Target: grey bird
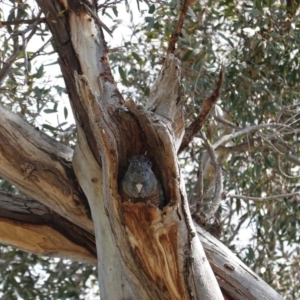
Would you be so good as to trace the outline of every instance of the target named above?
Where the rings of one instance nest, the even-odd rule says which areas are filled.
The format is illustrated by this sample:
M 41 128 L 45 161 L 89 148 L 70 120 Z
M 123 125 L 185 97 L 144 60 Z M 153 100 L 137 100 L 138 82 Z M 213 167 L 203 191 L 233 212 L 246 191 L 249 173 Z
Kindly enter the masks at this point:
M 125 201 L 150 203 L 158 207 L 162 208 L 164 204 L 164 196 L 162 186 L 151 169 L 152 165 L 150 161 L 144 156 L 135 156 L 131 158 L 131 160 L 126 173 L 121 183 L 122 196 Z

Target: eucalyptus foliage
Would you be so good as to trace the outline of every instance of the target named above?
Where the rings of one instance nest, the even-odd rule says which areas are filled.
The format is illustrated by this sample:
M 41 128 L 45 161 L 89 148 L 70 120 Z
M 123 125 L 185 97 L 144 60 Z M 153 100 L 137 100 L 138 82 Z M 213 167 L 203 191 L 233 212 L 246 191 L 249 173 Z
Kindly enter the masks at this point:
M 273 200 L 254 201 L 230 198 L 227 194 L 261 197 L 299 192 L 300 141 L 299 137 L 300 111 L 300 63 L 300 22 L 297 2 L 269 1 L 239 1 L 197 1 L 189 8 L 175 53 L 181 59 L 186 101 L 186 117 L 191 123 L 200 111 L 202 102 L 212 92 L 220 67 L 224 66 L 225 76 L 222 93 L 217 105 L 215 115 L 231 123 L 231 127 L 212 117 L 203 129 L 211 142 L 217 141 L 220 136 L 230 133 L 233 127 L 240 128 L 277 122 L 287 125 L 281 130 L 252 131 L 235 139 L 215 150 L 224 170 L 224 199 L 221 205 L 219 223 L 222 227 L 220 239 L 233 250 L 258 274 L 287 299 L 299 299 L 299 205 L 300 197 L 284 197 Z M 10 0 L 0 2 L 2 27 L 0 31 L 1 70 L 5 69 L 8 61 L 13 60 L 6 74 L 0 70 L 1 92 L 0 103 L 8 107 L 41 130 L 72 147 L 76 142 L 76 135 L 70 126 L 73 122 L 57 62 L 57 57 L 50 33 L 34 2 Z M 131 21 L 127 24 L 131 35 L 109 43 L 111 66 L 124 97 L 142 103 L 147 99 L 150 89 L 165 57 L 167 46 L 180 12 L 180 1 L 144 1 L 148 4 L 137 1 L 141 18 L 137 22 L 135 4 L 124 1 L 105 1 L 99 4 L 99 17 L 111 24 L 114 37 L 114 30 L 121 26 L 125 8 Z M 36 299 L 77 299 L 85 294 L 87 288 L 94 286 L 95 271 L 92 267 L 30 255 L 3 246 L 1 253 L 1 281 L 2 299 Z M 186 180 L 188 192 L 192 191 L 198 175 L 198 163 L 205 150 L 200 138 L 196 138 L 193 142 L 180 156 L 180 161 Z M 18 193 L 14 187 L 1 179 L 1 189 Z M 210 179 L 208 175 L 205 182 L 208 187 Z

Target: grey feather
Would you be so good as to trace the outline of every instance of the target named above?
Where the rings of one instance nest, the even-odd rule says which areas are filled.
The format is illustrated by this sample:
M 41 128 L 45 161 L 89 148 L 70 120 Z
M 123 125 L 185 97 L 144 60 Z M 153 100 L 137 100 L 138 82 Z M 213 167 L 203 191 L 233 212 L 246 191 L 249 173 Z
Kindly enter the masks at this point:
M 161 208 L 164 204 L 164 198 L 163 189 L 161 183 L 157 179 L 151 168 L 152 164 L 146 157 L 142 156 L 135 156 L 131 158 L 131 160 L 126 173 L 121 183 L 122 195 L 125 201 L 140 202 L 150 203 Z

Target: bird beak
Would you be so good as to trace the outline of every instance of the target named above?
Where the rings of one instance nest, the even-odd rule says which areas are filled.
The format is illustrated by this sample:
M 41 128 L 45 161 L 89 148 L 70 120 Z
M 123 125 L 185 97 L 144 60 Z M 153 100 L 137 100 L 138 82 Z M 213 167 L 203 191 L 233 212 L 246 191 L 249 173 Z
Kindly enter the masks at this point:
M 143 186 L 143 185 L 139 183 L 135 185 L 137 186 L 136 187 L 138 191 L 138 193 L 140 193 Z

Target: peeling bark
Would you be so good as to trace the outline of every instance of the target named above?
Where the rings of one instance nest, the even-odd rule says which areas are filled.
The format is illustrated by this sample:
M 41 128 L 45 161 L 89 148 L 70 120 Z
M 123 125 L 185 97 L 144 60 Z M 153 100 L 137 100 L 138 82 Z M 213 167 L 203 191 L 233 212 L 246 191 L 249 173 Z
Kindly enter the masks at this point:
M 229 299 L 239 300 L 243 300 L 247 299 L 252 300 L 260 299 L 273 300 L 282 300 L 283 298 L 256 274 L 241 261 L 223 244 L 195 223 L 195 226 L 200 239 L 205 249 L 206 254 L 215 273 L 222 291 L 225 292 Z
M 7 219 L 0 218 L 0 240 L 3 244 L 14 246 L 22 250 L 38 254 L 63 258 L 77 260 L 90 263 L 94 263 L 96 260 L 94 256 L 84 248 L 79 246 L 68 239 L 57 231 L 50 227 L 45 225 L 39 225 L 39 226 L 27 224 L 23 222 L 18 222 Z
M 35 200 L 19 195 L 14 195 L 4 192 L 0 192 L 0 220 L 1 224 L 0 229 L 0 239 L 1 243 L 14 246 L 26 251 L 51 256 L 57 256 L 69 259 L 82 261 L 94 264 L 96 263 L 96 248 L 94 235 L 82 229 Z
M 145 107 L 135 105 L 133 101 L 125 102 L 116 87 L 109 65 L 106 45 L 100 24 L 90 14 L 95 9 L 92 1 L 81 2 L 73 0 L 36 0 L 45 15 L 57 46 L 61 67 L 72 105 L 77 125 L 78 141 L 74 155 L 71 150 L 37 131 L 15 115 L 0 107 L 0 162 L 0 174 L 25 193 L 45 205 L 40 207 L 34 202 L 27 201 L 25 210 L 20 205 L 15 211 L 3 206 L 0 212 L 0 234 L 6 243 L 13 244 L 29 251 L 48 254 L 57 254 L 76 259 L 80 257 L 92 261 L 93 247 L 87 249 L 81 244 L 84 239 L 68 239 L 68 230 L 62 232 L 59 224 L 75 226 L 73 231 L 92 240 L 94 224 L 101 297 L 105 299 L 213 299 L 223 299 L 219 285 L 233 299 L 240 299 L 241 295 L 253 299 L 255 292 L 249 292 L 250 285 L 237 280 L 233 276 L 228 279 L 228 270 L 234 274 L 235 267 L 245 269 L 242 263 L 231 258 L 229 263 L 212 254 L 208 245 L 206 258 L 201 242 L 206 243 L 199 228 L 195 229 L 189 209 L 184 184 L 177 161 L 177 154 L 184 134 L 183 101 L 179 61 L 172 55 L 168 55 L 159 76 L 151 91 L 148 103 Z M 123 200 L 119 193 L 119 186 L 129 160 L 132 156 L 146 154 L 153 164 L 153 171 L 162 184 L 167 203 L 163 210 L 144 203 L 133 204 Z M 26 217 L 19 215 L 38 208 L 31 224 Z M 238 276 L 254 277 L 253 285 L 256 281 L 264 286 L 260 279 L 248 271 Z M 222 74 L 220 74 L 219 83 L 211 102 L 215 101 L 221 88 Z M 32 236 L 27 242 L 16 243 L 16 237 Z M 208 102 L 201 123 L 206 118 L 212 106 Z M 93 222 L 89 219 L 86 198 L 90 206 Z M 58 213 L 49 222 L 49 211 Z M 218 277 L 218 282 L 212 270 L 211 265 Z M 190 137 L 196 133 L 193 128 Z M 10 228 L 6 234 L 3 228 Z M 196 129 L 200 126 L 197 119 Z
M 90 127 L 95 133 L 96 142 L 102 157 L 102 188 L 104 207 L 113 235 L 113 239 L 117 246 L 125 268 L 125 273 L 129 279 L 130 284 L 140 293 L 146 293 L 143 299 L 191 299 L 195 297 L 199 299 L 218 299 L 222 298 L 217 282 L 207 261 L 202 247 L 195 233 L 188 208 L 187 201 L 178 167 L 172 131 L 169 125 L 152 113 L 148 113 L 141 107 L 136 108 L 133 102 L 128 102 L 126 106 L 139 122 L 144 134 L 144 142 L 148 147 L 149 156 L 158 162 L 157 170 L 161 175 L 162 181 L 169 204 L 163 211 L 163 218 L 158 208 L 154 208 L 142 203 L 133 206 L 123 201 L 120 208 L 121 200 L 118 191 L 118 156 L 117 148 L 119 133 L 118 129 L 125 125 L 118 123 L 119 119 L 114 119 L 114 114 L 107 112 L 97 96 L 92 93 L 86 77 L 77 76 L 77 86 L 88 115 L 93 122 Z M 100 212 L 96 215 L 101 215 L 101 209 L 94 199 L 90 203 L 93 213 Z M 104 231 L 103 224 L 98 223 L 96 231 L 96 241 L 100 248 L 99 237 L 97 242 L 97 230 Z M 169 257 L 163 253 L 173 253 L 172 257 L 177 259 L 177 263 L 172 265 Z M 170 237 L 175 238 L 176 244 L 170 242 Z M 156 263 L 148 263 L 156 257 Z M 168 243 L 161 243 L 166 239 L 169 236 Z M 79 139 L 79 143 L 84 143 L 84 139 Z M 106 281 L 99 272 L 99 277 Z M 97 256 L 99 260 L 104 261 L 101 257 Z M 151 243 L 145 244 L 146 239 Z M 78 158 L 74 163 L 79 163 Z M 145 223 L 141 222 L 145 218 Z M 102 286 L 100 281 L 100 291 Z M 84 164 L 88 164 L 87 160 Z
M 1 243 L 12 245 L 26 251 L 51 256 L 86 262 L 93 264 L 97 262 L 94 243 L 94 236 L 90 235 L 79 228 L 77 228 L 64 219 L 56 215 L 43 205 L 34 200 L 21 196 L 12 195 L 0 192 L 0 239 Z M 283 299 L 281 297 L 252 271 L 219 241 L 195 223 L 195 225 L 198 235 L 204 247 L 209 262 L 212 266 L 215 275 L 222 289 L 223 294 L 227 295 L 228 299 Z M 137 211 L 135 205 L 128 203 L 123 203 L 127 205 L 135 207 L 133 213 Z M 136 223 L 135 219 L 130 219 L 130 223 Z M 145 244 L 150 243 L 149 239 L 146 239 Z M 25 234 L 27 238 L 25 242 L 23 238 Z M 137 226 L 139 231 L 141 226 Z M 170 264 L 173 257 L 171 255 Z M 150 207 L 153 211 L 154 207 Z M 174 242 L 173 238 L 170 242 Z M 151 244 L 149 248 L 153 248 Z M 164 237 L 169 237 L 173 234 Z
M 0 175 L 14 185 L 20 190 L 30 197 L 39 201 L 60 215 L 65 217 L 71 222 L 85 229 L 91 233 L 94 231 L 92 221 L 85 217 L 89 215 L 88 203 L 85 196 L 80 189 L 75 176 L 71 167 L 72 150 L 42 133 L 13 113 L 0 106 L 0 122 L 1 126 L 0 135 Z

